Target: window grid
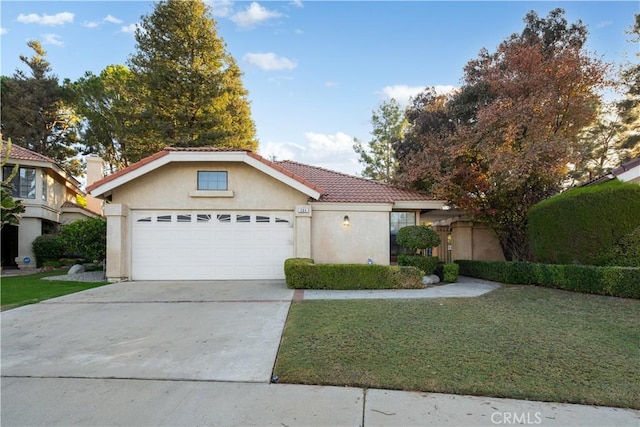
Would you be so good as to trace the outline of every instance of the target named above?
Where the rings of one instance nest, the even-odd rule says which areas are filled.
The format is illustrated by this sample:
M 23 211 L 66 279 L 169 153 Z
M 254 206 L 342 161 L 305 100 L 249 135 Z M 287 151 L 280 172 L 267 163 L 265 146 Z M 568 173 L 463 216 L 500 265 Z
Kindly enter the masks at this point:
M 222 191 L 226 191 L 228 188 L 228 176 L 226 171 L 198 171 L 198 183 L 197 189 L 199 190 Z

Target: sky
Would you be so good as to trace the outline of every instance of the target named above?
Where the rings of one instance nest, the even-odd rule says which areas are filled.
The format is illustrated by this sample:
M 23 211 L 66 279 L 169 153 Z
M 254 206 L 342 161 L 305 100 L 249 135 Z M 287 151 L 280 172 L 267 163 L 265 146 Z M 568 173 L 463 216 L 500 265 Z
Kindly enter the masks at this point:
M 523 16 L 533 9 L 543 18 L 555 7 L 562 7 L 569 23 L 581 20 L 589 30 L 587 49 L 616 68 L 629 61 L 637 62 L 639 49 L 625 32 L 631 28 L 635 13 L 640 13 L 638 1 L 501 1 L 447 2 L 425 1 L 207 1 L 212 8 L 218 33 L 243 72 L 243 83 L 248 92 L 261 155 L 279 160 L 293 160 L 351 174 L 360 174 L 363 168 L 353 149 L 353 138 L 367 143 L 371 138 L 371 115 L 382 103 L 394 98 L 404 105 L 424 88 L 432 86 L 441 92 L 460 87 L 465 64 L 476 57 L 483 47 L 493 52 L 502 40 L 524 29 Z M 0 6 L 1 75 L 12 75 L 16 69 L 27 70 L 18 57 L 33 55 L 26 44 L 28 40 L 39 40 L 46 51 L 53 73 L 61 79 L 76 80 L 88 71 L 98 74 L 108 65 L 125 64 L 136 48 L 133 34 L 141 16 L 153 13 L 153 1 L 21 1 L 1 0 Z

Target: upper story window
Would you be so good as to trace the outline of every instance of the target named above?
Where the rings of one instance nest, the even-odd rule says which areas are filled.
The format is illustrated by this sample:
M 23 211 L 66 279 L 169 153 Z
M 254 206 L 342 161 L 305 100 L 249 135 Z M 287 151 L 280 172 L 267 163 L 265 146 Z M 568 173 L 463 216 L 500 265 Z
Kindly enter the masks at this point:
M 226 171 L 198 171 L 198 184 L 197 189 L 199 190 L 220 191 L 224 191 L 228 190 L 228 176 Z
M 42 199 L 43 201 L 47 201 L 48 195 L 48 176 L 43 170 L 42 177 Z
M 17 198 L 28 199 L 35 199 L 36 189 L 36 170 L 33 168 L 26 168 L 20 167 L 18 171 L 9 184 L 12 186 L 12 196 Z M 11 174 L 14 168 L 10 166 L 5 166 L 3 169 L 3 180 L 6 180 Z

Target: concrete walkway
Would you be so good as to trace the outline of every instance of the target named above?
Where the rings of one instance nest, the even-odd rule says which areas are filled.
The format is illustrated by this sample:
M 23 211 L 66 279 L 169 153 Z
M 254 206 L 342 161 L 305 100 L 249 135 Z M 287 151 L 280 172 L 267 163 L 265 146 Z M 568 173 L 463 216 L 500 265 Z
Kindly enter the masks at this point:
M 268 426 L 482 426 L 513 425 L 570 426 L 640 426 L 640 411 L 612 408 L 467 396 L 340 387 L 270 384 L 270 377 L 287 310 L 294 293 L 281 282 L 136 282 L 110 285 L 8 311 L 2 313 L 2 364 L 0 425 L 5 426 Z M 332 291 L 304 293 L 303 298 L 424 298 L 477 296 L 497 288 L 498 284 L 461 278 L 460 283 L 407 291 L 363 291 L 336 294 Z

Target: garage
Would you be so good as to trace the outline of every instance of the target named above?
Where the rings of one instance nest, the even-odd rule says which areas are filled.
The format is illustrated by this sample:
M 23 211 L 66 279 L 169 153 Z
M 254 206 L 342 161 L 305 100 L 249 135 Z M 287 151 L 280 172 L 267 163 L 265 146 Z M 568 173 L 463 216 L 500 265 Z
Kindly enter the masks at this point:
M 269 212 L 229 211 L 133 211 L 131 217 L 131 280 L 225 280 L 268 279 L 284 279 L 283 265 L 284 260 L 293 256 L 293 213 L 284 211 Z

